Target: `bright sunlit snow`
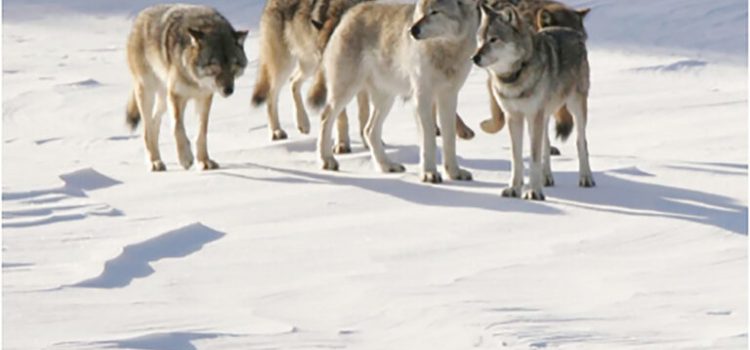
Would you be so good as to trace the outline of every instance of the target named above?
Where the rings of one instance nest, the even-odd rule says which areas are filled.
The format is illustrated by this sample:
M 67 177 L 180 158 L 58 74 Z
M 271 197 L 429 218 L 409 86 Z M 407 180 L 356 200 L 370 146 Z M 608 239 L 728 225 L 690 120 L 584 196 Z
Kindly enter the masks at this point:
M 168 173 L 149 173 L 140 130 L 131 134 L 125 124 L 124 109 L 131 86 L 124 48 L 132 17 L 153 0 L 3 0 L 3 259 L 3 348 L 10 350 L 45 349 L 359 349 L 384 350 L 535 349 L 746 349 L 747 340 L 747 2 L 743 0 L 575 0 L 568 4 L 594 8 L 587 19 L 592 73 L 588 135 L 596 189 L 578 188 L 576 143 L 552 141 L 564 154 L 552 159 L 556 186 L 545 190 L 548 201 L 539 203 L 500 197 L 511 173 L 508 131 L 495 135 L 482 134 L 478 123 L 489 115 L 484 72 L 475 68 L 460 95 L 459 111 L 478 136 L 458 143 L 459 162 L 474 173 L 475 182 L 428 185 L 419 182 L 417 129 L 410 102 L 398 103 L 385 123 L 384 138 L 392 157 L 407 164 L 407 174 L 376 173 L 351 121 L 354 154 L 339 157 L 341 173 L 320 171 L 314 149 L 319 117 L 312 113 L 313 133 L 306 136 L 296 132 L 289 88 L 282 93 L 281 117 L 290 140 L 270 142 L 265 111 L 249 107 L 258 54 L 257 25 L 263 1 L 205 1 L 223 11 L 236 26 L 253 30 L 245 48 L 251 63 L 232 97 L 215 99 L 208 136 L 210 153 L 223 167 L 215 172 L 183 171 L 177 162 L 170 119 L 165 115 L 160 142 Z M 189 109 L 186 128 L 192 140 L 197 133 L 197 119 Z

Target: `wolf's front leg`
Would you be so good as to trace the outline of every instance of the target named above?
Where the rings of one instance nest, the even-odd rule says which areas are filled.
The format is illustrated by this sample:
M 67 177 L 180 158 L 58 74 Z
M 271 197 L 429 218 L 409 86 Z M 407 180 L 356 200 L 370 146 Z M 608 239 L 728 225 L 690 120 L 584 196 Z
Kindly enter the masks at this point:
M 420 155 L 421 181 L 425 182 L 434 183 L 442 183 L 442 176 L 437 170 L 435 161 L 436 151 L 436 138 L 435 134 L 436 126 L 432 114 L 432 92 L 419 91 L 417 95 L 416 112 L 419 125 L 419 130 L 421 138 Z M 455 133 L 451 138 L 455 140 Z
M 545 197 L 542 191 L 543 183 L 542 156 L 546 123 L 545 122 L 545 116 L 543 112 L 539 112 L 528 119 L 531 148 L 531 156 L 529 176 L 529 188 L 523 193 L 523 198 L 529 200 L 544 200 Z
M 351 148 L 351 144 L 349 135 L 348 117 L 345 108 L 339 115 L 336 122 L 337 130 L 336 143 L 334 147 L 334 154 L 347 154 L 352 152 Z
M 173 91 L 169 91 L 168 94 L 169 107 L 174 120 L 174 135 L 176 142 L 178 159 L 181 165 L 187 170 L 192 166 L 194 160 L 189 140 L 186 134 L 184 126 L 184 112 L 187 102 L 187 98 L 181 96 Z
M 370 104 L 368 91 L 364 89 L 357 94 L 358 113 L 359 125 L 360 136 L 362 141 L 365 148 L 369 148 L 369 145 L 366 139 L 365 129 L 368 123 L 370 116 Z
M 438 97 L 438 114 L 440 119 L 440 123 L 443 127 L 443 135 L 442 139 L 443 147 L 443 160 L 446 172 L 451 179 L 468 181 L 472 180 L 472 174 L 468 171 L 460 168 L 457 161 L 456 154 L 456 119 L 457 93 L 446 93 Z
M 509 186 L 502 191 L 502 197 L 520 197 L 523 184 L 523 167 L 524 167 L 522 154 L 523 148 L 524 117 L 520 115 L 513 115 L 508 117 L 508 124 L 511 141 L 512 159 L 512 173 Z
M 213 98 L 213 94 L 196 99 L 196 108 L 200 122 L 200 128 L 196 143 L 197 151 L 197 160 L 202 164 L 202 170 L 207 170 L 218 169 L 219 167 L 218 163 L 210 159 L 207 148 L 207 140 L 208 122 L 210 110 Z

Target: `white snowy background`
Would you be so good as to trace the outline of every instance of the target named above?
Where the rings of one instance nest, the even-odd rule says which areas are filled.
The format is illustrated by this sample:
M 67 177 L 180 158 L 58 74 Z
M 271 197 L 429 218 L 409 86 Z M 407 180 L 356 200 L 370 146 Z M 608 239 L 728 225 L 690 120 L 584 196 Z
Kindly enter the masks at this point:
M 459 111 L 478 133 L 475 140 L 458 142 L 461 164 L 473 171 L 476 181 L 432 186 L 418 182 L 417 130 L 409 102 L 397 105 L 386 122 L 384 136 L 392 156 L 407 164 L 407 174 L 386 175 L 375 172 L 353 129 L 354 154 L 342 156 L 340 173 L 322 172 L 315 163 L 315 138 L 296 133 L 289 90 L 282 95 L 282 119 L 291 139 L 270 143 L 264 110 L 249 107 L 258 51 L 257 27 L 262 1 L 204 1 L 225 12 L 237 27 L 254 30 L 245 48 L 252 63 L 232 98 L 216 100 L 209 132 L 210 152 L 223 167 L 215 172 L 184 171 L 177 165 L 169 118 L 165 118 L 160 147 L 169 172 L 156 174 L 147 171 L 140 131 L 129 133 L 124 124 L 124 106 L 131 86 L 123 49 L 133 15 L 153 1 L 91 0 L 7 0 L 3 2 L 3 152 L 2 195 L 3 349 L 393 349 L 743 349 L 747 347 L 747 2 L 743 0 L 574 0 L 569 4 L 594 8 L 587 20 L 592 74 L 588 136 L 597 188 L 578 189 L 575 143 L 554 141 L 564 154 L 552 160 L 557 185 L 546 190 L 547 202 L 535 203 L 499 197 L 510 171 L 508 134 L 483 135 L 477 126 L 488 114 L 484 72 L 475 68 L 460 95 Z M 197 132 L 197 118 L 190 114 L 187 127 L 192 139 Z M 318 117 L 312 115 L 315 135 Z

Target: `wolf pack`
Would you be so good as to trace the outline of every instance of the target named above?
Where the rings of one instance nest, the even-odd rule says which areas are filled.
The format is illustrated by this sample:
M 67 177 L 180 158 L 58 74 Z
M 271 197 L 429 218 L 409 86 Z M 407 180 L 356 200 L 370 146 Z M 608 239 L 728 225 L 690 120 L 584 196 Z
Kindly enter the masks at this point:
M 550 156 L 557 151 L 550 143 L 549 128 L 550 117 L 554 118 L 556 136 L 564 140 L 576 129 L 580 187 L 595 187 L 590 165 L 586 135 L 589 71 L 584 20 L 590 9 L 575 9 L 553 0 L 418 0 L 416 4 L 391 3 L 378 0 L 267 0 L 260 21 L 258 74 L 251 100 L 252 106 L 266 105 L 271 140 L 289 138 L 279 120 L 279 95 L 286 82 L 290 82 L 298 132 L 308 134 L 311 130 L 308 112 L 321 114 L 316 154 L 323 169 L 333 171 L 340 169 L 335 155 L 352 152 L 346 106 L 356 98 L 360 136 L 378 170 L 388 173 L 404 172 L 406 167 L 388 157 L 383 140 L 383 125 L 397 98 L 410 99 L 414 105 L 420 140 L 420 180 L 435 184 L 444 181 L 436 163 L 437 139 L 441 140 L 444 172 L 450 180 L 471 181 L 472 173 L 460 166 L 456 153 L 456 138 L 471 139 L 476 135 L 457 112 L 459 92 L 474 66 L 487 71 L 487 87 L 491 116 L 479 125 L 484 132 L 497 133 L 507 125 L 511 139 L 512 165 L 510 182 L 501 195 L 532 200 L 544 200 L 543 187 L 554 185 Z M 136 17 L 127 43 L 127 59 L 134 83 L 127 107 L 126 120 L 134 130 L 141 122 L 149 167 L 153 171 L 165 171 L 158 144 L 162 114 L 170 112 L 180 166 L 189 169 L 196 160 L 204 171 L 220 167 L 209 155 L 207 147 L 208 120 L 214 93 L 228 98 L 235 91 L 235 81 L 249 65 L 243 46 L 249 32 L 235 30 L 228 20 L 214 8 L 197 5 L 173 4 L 148 7 Z M 200 122 L 195 157 L 184 127 L 185 105 L 193 99 Z M 526 127 L 530 138 L 529 181 L 524 186 L 523 135 Z M 307 96 L 302 96 L 302 85 L 312 79 Z

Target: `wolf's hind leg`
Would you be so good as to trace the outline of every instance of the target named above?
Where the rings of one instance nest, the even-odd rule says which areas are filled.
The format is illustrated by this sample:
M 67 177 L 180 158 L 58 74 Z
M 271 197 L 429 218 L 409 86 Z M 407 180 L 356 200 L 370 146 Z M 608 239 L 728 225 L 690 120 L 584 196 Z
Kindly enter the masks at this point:
M 587 95 L 580 93 L 574 93 L 568 101 L 567 106 L 574 118 L 574 122 L 577 134 L 577 145 L 579 161 L 579 186 L 584 187 L 594 187 L 595 183 L 589 162 L 589 155 L 586 135 L 587 113 Z
M 311 76 L 315 68 L 314 64 L 306 63 L 308 62 L 299 61 L 295 70 L 291 78 L 291 88 L 296 110 L 296 121 L 298 130 L 303 134 L 308 134 L 310 131 L 310 123 L 308 115 L 306 112 L 301 91 L 302 83 Z
M 384 148 L 382 140 L 382 129 L 384 122 L 393 106 L 395 98 L 391 95 L 373 91 L 371 95 L 374 106 L 374 110 L 366 129 L 366 133 L 367 143 L 371 145 L 370 149 L 372 157 L 380 171 L 387 173 L 400 173 L 405 171 L 405 167 L 401 164 L 391 161 L 386 154 Z
M 544 127 L 544 132 L 542 148 L 542 155 L 543 177 L 543 182 L 545 187 L 550 187 L 554 186 L 554 179 L 551 168 L 551 150 L 552 148 L 550 142 L 549 133 L 547 127 L 547 123 L 545 120 Z
M 163 162 L 162 162 L 158 146 L 158 132 L 154 133 L 154 122 L 155 102 L 156 92 L 148 88 L 142 84 L 137 84 L 134 90 L 134 94 L 144 126 L 143 137 L 150 169 L 155 172 L 167 170 Z

